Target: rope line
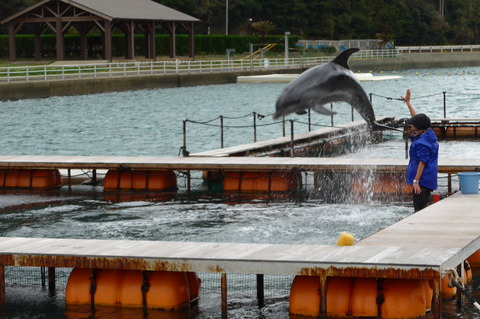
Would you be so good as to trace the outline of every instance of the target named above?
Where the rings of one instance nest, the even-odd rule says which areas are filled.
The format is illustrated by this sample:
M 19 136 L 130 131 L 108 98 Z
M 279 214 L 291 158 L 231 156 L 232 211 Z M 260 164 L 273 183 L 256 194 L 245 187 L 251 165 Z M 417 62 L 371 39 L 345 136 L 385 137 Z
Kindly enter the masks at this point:
M 185 120 L 188 122 L 195 124 L 199 124 L 208 126 L 213 127 L 233 128 L 249 128 L 253 126 L 251 125 L 225 125 L 213 124 L 201 122 L 194 121 L 190 120 Z M 269 126 L 277 124 L 282 123 L 282 121 L 278 121 L 276 122 L 259 124 L 255 125 L 258 127 Z
M 447 270 L 447 274 L 452 274 L 453 276 L 450 280 L 449 285 L 457 287 L 466 297 L 478 310 L 480 310 L 480 306 L 478 303 L 465 288 L 463 281 L 458 274 L 457 270 L 453 268 Z
M 403 99 L 401 98 L 396 98 L 387 96 L 379 95 L 381 94 L 371 93 L 373 97 L 374 96 L 375 96 L 387 99 L 388 100 L 396 100 L 403 101 Z M 443 93 L 435 93 L 433 94 L 421 96 L 413 97 L 410 99 L 419 99 L 431 97 L 441 95 L 443 95 Z

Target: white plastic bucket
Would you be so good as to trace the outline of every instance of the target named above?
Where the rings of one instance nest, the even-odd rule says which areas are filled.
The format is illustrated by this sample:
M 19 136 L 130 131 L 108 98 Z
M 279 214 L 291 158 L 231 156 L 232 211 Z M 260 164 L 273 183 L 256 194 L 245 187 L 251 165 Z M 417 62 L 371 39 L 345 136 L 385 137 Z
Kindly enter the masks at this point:
M 480 172 L 460 172 L 462 173 L 458 173 L 460 185 L 460 189 L 462 194 L 478 194 L 479 190 Z

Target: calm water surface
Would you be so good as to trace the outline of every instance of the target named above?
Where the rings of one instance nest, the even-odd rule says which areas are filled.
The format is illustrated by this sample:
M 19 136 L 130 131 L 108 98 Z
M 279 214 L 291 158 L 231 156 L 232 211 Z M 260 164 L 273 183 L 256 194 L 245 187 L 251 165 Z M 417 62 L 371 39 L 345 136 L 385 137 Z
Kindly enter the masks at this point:
M 0 236 L 194 241 L 299 244 L 334 244 L 339 234 L 345 231 L 352 233 L 359 240 L 409 215 L 412 210 L 407 203 L 326 204 L 313 198 L 294 201 L 247 200 L 239 203 L 232 199 L 204 196 L 196 198 L 142 199 L 120 202 L 105 196 L 101 187 L 77 186 L 70 192 L 63 190 L 44 193 L 4 193 L 0 195 Z M 286 84 L 230 84 L 199 87 L 151 90 L 4 102 L 0 102 L 0 155 L 117 155 L 140 156 L 177 156 L 182 145 L 182 120 L 187 119 L 205 124 L 187 123 L 187 149 L 192 153 L 221 147 L 218 115 L 225 115 L 225 147 L 253 142 L 252 111 L 266 116 L 258 121 L 257 140 L 281 137 L 282 126 L 271 119 L 276 98 Z M 412 88 L 412 101 L 418 112 L 424 112 L 435 118 L 443 117 L 443 91 L 447 91 L 447 117 L 462 118 L 479 118 L 480 99 L 479 68 L 464 69 L 412 70 L 396 72 L 404 77 L 394 81 L 362 82 L 366 92 L 372 94 L 376 116 L 408 117 L 408 112 L 402 101 L 387 99 L 402 96 L 407 88 Z M 17 285 L 7 290 L 8 304 L 0 310 L 0 317 L 27 318 L 78 318 L 93 317 L 88 309 L 65 309 L 61 288 L 55 298 L 41 289 L 33 290 Z M 282 292 L 270 298 L 265 308 L 257 309 L 253 292 L 246 294 L 238 290 L 229 297 L 229 318 L 288 318 L 288 292 Z M 388 135 L 388 141 L 377 145 L 370 145 L 348 157 L 404 157 L 404 143 L 400 136 Z M 441 142 L 441 156 L 452 158 L 479 158 L 478 142 L 458 142 Z M 207 288 L 215 279 L 204 280 L 206 293 L 194 318 L 219 318 L 219 290 Z M 444 307 L 444 318 L 480 318 L 479 314 L 468 304 L 460 310 L 447 301 Z M 95 318 L 144 318 L 142 311 L 107 308 L 96 313 Z M 339 113 L 334 118 L 334 125 L 351 121 L 351 108 L 340 102 L 333 107 Z M 313 114 L 314 128 L 331 125 L 331 117 Z M 478 300 L 479 277 L 470 288 Z M 308 127 L 297 122 L 295 132 L 306 132 Z M 150 312 L 148 318 L 163 318 L 164 314 Z M 306 123 L 306 117 L 295 116 L 290 117 Z M 355 121 L 361 118 L 355 113 Z

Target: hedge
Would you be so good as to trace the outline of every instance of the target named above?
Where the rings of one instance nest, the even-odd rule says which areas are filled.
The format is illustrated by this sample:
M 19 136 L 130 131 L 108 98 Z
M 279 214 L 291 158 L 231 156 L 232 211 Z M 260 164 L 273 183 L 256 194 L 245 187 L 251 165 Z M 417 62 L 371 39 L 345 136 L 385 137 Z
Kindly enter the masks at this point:
M 238 36 L 216 35 L 195 35 L 194 37 L 196 54 L 225 54 L 226 49 L 235 49 L 235 53 L 249 52 L 249 43 L 259 44 L 254 48 L 257 49 L 260 42 L 260 38 L 256 36 Z M 20 34 L 16 36 L 16 52 L 18 58 L 34 58 L 34 35 L 26 35 Z M 41 37 L 41 50 L 43 58 L 56 58 L 56 36 L 53 34 L 43 34 Z M 103 52 L 103 37 L 100 35 L 88 35 L 87 39 L 88 47 L 88 57 L 102 58 Z M 69 58 L 80 57 L 80 35 L 65 35 L 65 56 Z M 122 34 L 114 34 L 112 37 L 112 56 L 117 57 L 121 57 L 125 55 L 125 36 Z M 160 34 L 156 36 L 156 49 L 157 55 L 169 55 L 169 35 Z M 176 43 L 177 55 L 182 56 L 188 55 L 188 35 L 176 35 Z M 145 35 L 135 35 L 135 56 L 145 56 Z M 8 35 L 0 35 L 0 58 L 8 58 Z M 284 48 L 284 36 L 267 36 L 263 42 L 268 43 L 278 43 L 277 50 L 283 52 Z M 298 41 L 298 36 L 289 36 L 289 46 L 293 48 Z

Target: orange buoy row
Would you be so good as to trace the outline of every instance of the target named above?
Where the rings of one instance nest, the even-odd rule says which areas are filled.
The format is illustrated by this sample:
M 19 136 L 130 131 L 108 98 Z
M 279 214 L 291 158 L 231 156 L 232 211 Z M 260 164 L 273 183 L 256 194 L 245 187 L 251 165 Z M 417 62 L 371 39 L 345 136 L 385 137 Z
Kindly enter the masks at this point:
M 252 172 L 248 172 L 226 171 L 224 175 L 223 186 L 224 191 L 256 192 L 286 192 L 291 191 L 297 188 L 301 179 L 300 173 L 298 172 Z
M 131 189 L 134 190 L 149 190 L 168 191 L 177 189 L 177 181 L 175 173 L 171 170 L 153 171 L 144 171 L 122 170 L 109 170 L 106 175 L 103 182 L 105 190 Z
M 0 187 L 5 188 L 26 188 L 45 189 L 49 189 L 59 187 L 62 185 L 62 181 L 61 176 L 59 170 L 55 169 L 49 170 L 31 169 L 29 170 L 4 170 L 0 171 Z
M 479 137 L 480 132 L 479 131 L 479 127 L 477 126 L 452 126 L 448 127 L 434 127 L 433 129 L 435 133 L 438 137 L 445 138 L 445 137 L 458 138 L 470 138 L 475 137 L 473 138 Z
M 379 280 L 371 278 L 328 277 L 326 285 L 326 315 L 333 317 L 377 317 L 380 311 L 382 318 L 414 318 L 425 315 L 430 308 L 433 295 L 433 291 L 427 280 L 403 279 L 389 279 Z M 290 313 L 297 315 L 310 316 L 316 317 L 320 315 L 320 278 L 313 276 L 296 276 L 292 284 L 290 294 Z M 377 300 L 383 301 L 378 305 Z
M 412 192 L 411 186 L 405 183 L 404 175 L 397 173 L 381 173 L 374 176 L 375 177 L 367 176 L 354 176 L 351 183 L 351 188 L 352 192 L 357 193 L 371 193 L 375 194 L 384 193 L 394 194 L 401 193 L 408 194 Z
M 180 310 L 189 307 L 191 303 L 198 301 L 201 283 L 196 273 L 192 272 L 169 272 L 163 271 L 145 272 L 133 270 L 96 270 L 75 268 L 71 273 L 67 283 L 65 300 L 67 304 L 117 305 L 127 307 L 145 307 L 173 311 Z

